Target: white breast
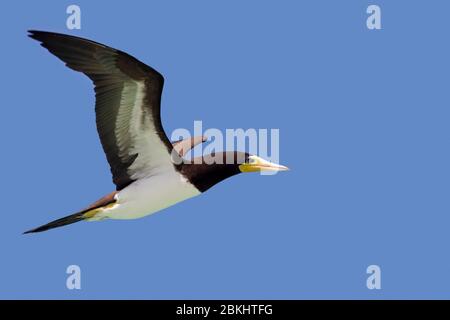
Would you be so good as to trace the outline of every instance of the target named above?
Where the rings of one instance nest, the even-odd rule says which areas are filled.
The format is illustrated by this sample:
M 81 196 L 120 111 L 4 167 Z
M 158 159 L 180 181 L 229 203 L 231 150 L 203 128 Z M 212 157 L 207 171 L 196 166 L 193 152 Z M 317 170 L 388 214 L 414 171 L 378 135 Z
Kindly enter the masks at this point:
M 173 170 L 137 180 L 122 190 L 116 195 L 117 203 L 112 207 L 104 210 L 97 215 L 95 220 L 104 218 L 119 219 L 134 219 L 143 217 L 151 214 L 173 205 L 179 202 L 200 194 L 200 192 L 179 173 Z

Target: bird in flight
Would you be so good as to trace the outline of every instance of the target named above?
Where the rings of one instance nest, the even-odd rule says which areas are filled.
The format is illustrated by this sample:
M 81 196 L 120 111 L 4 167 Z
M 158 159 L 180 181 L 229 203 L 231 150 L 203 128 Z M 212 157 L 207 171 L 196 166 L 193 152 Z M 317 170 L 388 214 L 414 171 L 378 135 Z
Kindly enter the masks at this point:
M 25 232 L 30 233 L 40 232 L 81 221 L 97 221 L 105 219 L 134 219 L 144 217 L 204 192 L 221 181 L 242 172 L 257 172 L 265 170 L 278 171 L 288 170 L 287 167 L 272 163 L 254 155 L 242 152 L 219 152 L 188 161 L 181 158 L 194 146 L 205 141 L 205 137 L 195 137 L 171 143 L 163 129 L 160 114 L 160 105 L 164 79 L 159 72 L 126 53 L 90 40 L 68 35 L 41 31 L 29 31 L 29 36 L 40 42 L 43 47 L 63 61 L 67 67 L 84 74 L 92 80 L 95 88 L 95 102 L 96 124 L 101 143 L 110 167 L 116 190 L 105 196 L 81 211 L 43 225 Z

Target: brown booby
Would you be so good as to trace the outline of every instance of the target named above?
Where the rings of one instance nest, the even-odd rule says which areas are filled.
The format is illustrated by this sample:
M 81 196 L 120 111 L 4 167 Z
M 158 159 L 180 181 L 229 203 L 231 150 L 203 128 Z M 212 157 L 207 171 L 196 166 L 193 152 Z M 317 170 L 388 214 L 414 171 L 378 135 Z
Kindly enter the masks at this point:
M 106 219 L 133 219 L 146 216 L 204 192 L 214 185 L 227 178 L 243 172 L 257 172 L 265 170 L 280 171 L 288 169 L 283 166 L 272 163 L 254 155 L 241 152 L 219 152 L 201 157 L 200 161 L 178 161 L 186 152 L 196 145 L 205 141 L 205 137 L 196 137 L 171 143 L 164 132 L 160 116 L 160 105 L 164 79 L 159 72 L 126 53 L 90 40 L 68 35 L 41 31 L 29 31 L 29 36 L 40 42 L 43 47 L 63 61 L 69 68 L 83 73 L 93 81 L 96 100 L 95 105 L 96 123 L 101 143 L 111 170 L 116 190 L 81 211 L 25 232 L 28 233 L 39 232 L 84 220 L 95 221 Z

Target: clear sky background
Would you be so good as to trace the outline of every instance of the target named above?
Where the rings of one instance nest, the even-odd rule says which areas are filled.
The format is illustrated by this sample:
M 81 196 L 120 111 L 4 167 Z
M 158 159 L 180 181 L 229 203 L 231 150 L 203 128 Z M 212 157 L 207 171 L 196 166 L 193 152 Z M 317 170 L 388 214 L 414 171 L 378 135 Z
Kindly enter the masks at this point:
M 3 3 L 0 22 L 2 102 L 1 150 L 0 298 L 382 298 L 450 298 L 450 208 L 449 43 L 449 1 L 201 1 L 128 1 L 124 4 L 108 1 L 18 1 Z M 192 128 L 194 120 L 202 120 L 205 128 L 280 128 L 280 161 L 293 170 L 276 176 L 242 175 L 219 184 L 205 194 L 140 220 L 81 223 L 39 234 L 22 235 L 23 231 L 77 211 L 115 188 L 97 136 L 94 119 L 94 96 L 90 79 L 71 70 L 27 36 L 26 29 L 38 29 L 79 35 L 124 50 L 160 71 L 166 78 L 161 117 L 167 133 L 179 127 Z M 75 3 L 82 9 L 82 30 L 66 29 L 66 6 Z M 367 5 L 378 4 L 382 11 L 382 30 L 372 31 L 366 28 Z M 74 263 L 82 268 L 81 290 L 66 289 L 66 267 Z M 366 268 L 373 264 L 381 266 L 381 290 L 366 289 Z

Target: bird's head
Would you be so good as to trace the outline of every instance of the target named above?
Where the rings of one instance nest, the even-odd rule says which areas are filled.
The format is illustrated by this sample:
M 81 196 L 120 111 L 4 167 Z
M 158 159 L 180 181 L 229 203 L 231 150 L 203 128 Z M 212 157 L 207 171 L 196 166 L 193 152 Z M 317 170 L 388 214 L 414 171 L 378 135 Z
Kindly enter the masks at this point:
M 290 170 L 285 166 L 281 165 L 270 162 L 255 155 L 252 155 L 245 153 L 244 157 L 244 161 L 237 165 L 241 173 L 242 172 L 272 172 L 283 171 Z
M 242 152 L 235 152 L 221 152 L 213 153 L 203 157 L 195 158 L 191 161 L 182 165 L 181 171 L 201 192 L 205 191 L 214 185 L 230 177 L 241 173 L 258 172 L 262 174 L 272 174 L 278 171 L 284 171 L 289 169 L 284 166 L 267 161 L 257 156 Z

